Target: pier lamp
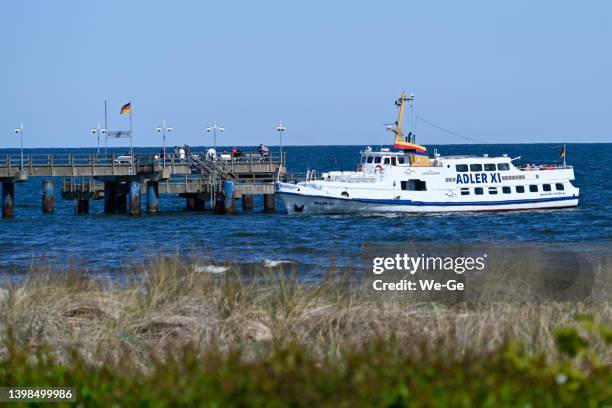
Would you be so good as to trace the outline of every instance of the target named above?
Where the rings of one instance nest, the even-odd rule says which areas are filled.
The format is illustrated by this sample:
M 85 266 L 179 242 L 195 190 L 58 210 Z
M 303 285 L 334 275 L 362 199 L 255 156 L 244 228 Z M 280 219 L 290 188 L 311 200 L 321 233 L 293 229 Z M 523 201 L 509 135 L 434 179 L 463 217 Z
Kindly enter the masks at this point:
M 104 135 L 106 134 L 106 129 L 100 127 L 100 122 L 98 122 L 97 127 L 98 128 L 95 128 L 91 129 L 91 133 L 95 135 L 97 135 L 97 154 L 99 157 L 100 151 L 100 136 L 101 134 Z
M 206 132 L 208 133 L 213 132 L 214 141 L 214 145 L 215 153 L 217 149 L 216 138 L 217 131 L 222 132 L 220 133 L 224 132 L 224 128 L 217 125 L 215 121 L 213 125 L 213 126 L 206 128 Z
M 14 129 L 14 132 L 20 136 L 20 171 L 23 171 L 24 167 L 23 143 L 23 124 L 19 124 L 21 125 L 19 127 Z
M 280 157 L 280 165 L 282 168 L 283 162 L 283 152 L 282 147 L 283 149 L 282 140 L 282 135 L 286 128 L 283 124 L 282 120 L 281 120 L 276 128 L 276 129 L 279 134 Z
M 170 133 L 173 129 L 172 127 L 168 127 L 165 120 L 163 120 L 163 122 L 162 126 L 156 129 L 158 133 L 162 133 L 162 143 L 163 165 L 165 166 L 166 149 L 165 144 L 166 136 L 166 132 Z

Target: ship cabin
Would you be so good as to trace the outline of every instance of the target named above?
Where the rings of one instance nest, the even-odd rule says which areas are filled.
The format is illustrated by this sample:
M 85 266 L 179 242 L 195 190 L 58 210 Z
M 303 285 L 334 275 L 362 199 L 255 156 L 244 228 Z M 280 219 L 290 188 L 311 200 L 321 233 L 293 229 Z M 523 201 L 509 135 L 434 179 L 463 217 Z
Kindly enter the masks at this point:
M 374 172 L 378 170 L 382 170 L 388 166 L 394 167 L 399 166 L 406 167 L 410 166 L 427 167 L 434 165 L 431 159 L 427 156 L 426 151 L 424 155 L 411 150 L 397 151 L 392 151 L 388 148 L 381 148 L 380 151 L 375 151 L 370 147 L 368 147 L 361 152 L 360 161 L 358 167 L 358 171 L 363 171 L 367 173 Z
M 436 152 L 433 158 L 406 150 L 402 151 L 392 151 L 388 148 L 381 148 L 380 151 L 375 151 L 370 147 L 368 147 L 361 152 L 360 161 L 358 167 L 358 171 L 371 172 L 378 170 L 382 170 L 389 166 L 394 167 L 398 166 L 405 167 L 446 167 L 455 169 L 459 173 L 485 171 L 506 171 L 510 170 L 531 171 L 572 169 L 572 166 L 556 164 L 546 164 L 542 165 L 526 164 L 518 166 L 514 166 L 513 161 L 520 158 L 510 159 L 507 154 L 497 157 L 490 157 L 487 153 L 481 156 L 467 155 L 442 156 Z

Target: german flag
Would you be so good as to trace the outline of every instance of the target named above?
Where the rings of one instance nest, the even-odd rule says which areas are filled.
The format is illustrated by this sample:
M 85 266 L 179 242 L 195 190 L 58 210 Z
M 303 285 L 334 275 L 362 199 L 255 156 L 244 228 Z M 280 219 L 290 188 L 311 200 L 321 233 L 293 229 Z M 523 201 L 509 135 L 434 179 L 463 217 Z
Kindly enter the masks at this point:
M 121 115 L 129 115 L 131 112 L 131 102 L 128 102 L 128 103 L 122 106 L 120 112 Z
M 560 152 L 560 157 L 564 159 L 566 158 L 566 145 L 564 144 Z

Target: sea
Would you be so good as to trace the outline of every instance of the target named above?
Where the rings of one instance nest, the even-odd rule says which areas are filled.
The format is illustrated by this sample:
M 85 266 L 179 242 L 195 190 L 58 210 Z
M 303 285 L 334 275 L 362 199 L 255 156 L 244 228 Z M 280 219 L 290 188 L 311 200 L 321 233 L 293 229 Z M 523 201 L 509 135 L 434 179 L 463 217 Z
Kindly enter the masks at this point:
M 494 242 L 500 244 L 524 243 L 609 244 L 612 240 L 612 144 L 567 144 L 567 163 L 574 166 L 576 177 L 574 184 L 580 188 L 580 205 L 573 209 L 503 212 L 429 214 L 331 215 L 327 216 L 287 215 L 277 200 L 275 214 L 263 213 L 263 197 L 256 196 L 254 211 L 242 213 L 238 202 L 236 216 L 223 216 L 185 210 L 185 199 L 177 196 L 160 196 L 160 214 L 147 216 L 143 197 L 143 215 L 137 218 L 103 214 L 103 200 L 90 202 L 90 215 L 75 215 L 75 203 L 61 199 L 62 178 L 56 178 L 56 205 L 54 213 L 43 215 L 41 211 L 42 178 L 32 178 L 15 186 L 15 218 L 0 220 L 0 273 L 21 275 L 33 267 L 60 269 L 71 266 L 97 274 L 112 276 L 128 267 L 149 262 L 161 256 L 196 258 L 205 270 L 215 271 L 223 268 L 207 269 L 206 265 L 294 265 L 302 278 L 315 278 L 331 268 L 352 268 L 366 243 L 465 243 Z M 321 171 L 356 169 L 362 146 L 285 146 L 288 172 L 300 174 L 313 169 Z M 560 144 L 468 144 L 464 145 L 427 145 L 430 153 L 435 149 L 442 155 L 507 155 L 516 159 L 515 163 L 560 163 Z M 80 154 L 95 153 L 96 149 L 26 149 L 24 154 Z M 14 149 L 0 149 L 0 155 L 20 153 Z M 140 148 L 140 152 L 159 152 L 160 148 Z M 108 153 L 123 154 L 125 149 L 110 149 Z

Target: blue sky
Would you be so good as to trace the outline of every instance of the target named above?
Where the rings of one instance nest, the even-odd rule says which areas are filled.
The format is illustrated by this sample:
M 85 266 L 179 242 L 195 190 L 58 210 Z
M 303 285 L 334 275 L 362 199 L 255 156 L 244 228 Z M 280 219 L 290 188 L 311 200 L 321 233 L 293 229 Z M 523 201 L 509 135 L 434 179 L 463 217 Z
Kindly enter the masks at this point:
M 90 130 L 103 116 L 103 102 L 108 99 L 110 129 L 127 128 L 127 118 L 117 115 L 121 104 L 133 101 L 135 146 L 158 146 L 162 143 L 155 129 L 164 118 L 175 129 L 167 144 L 208 145 L 212 141 L 203 130 L 215 120 L 227 129 L 217 143 L 226 145 L 277 143 L 275 127 L 280 118 L 286 125 L 285 144 L 389 144 L 392 138 L 382 124 L 396 119 L 393 101 L 403 89 L 416 94 L 416 114 L 462 135 L 493 143 L 534 142 L 609 142 L 612 135 L 611 98 L 612 92 L 612 1 L 561 1 L 339 1 L 171 1 L 23 0 L 1 4 L 0 44 L 2 49 L 0 112 L 0 147 L 15 147 L 18 143 L 12 129 L 23 121 L 26 147 L 76 147 L 96 145 Z M 466 141 L 418 122 L 417 131 L 419 143 L 462 143 Z

